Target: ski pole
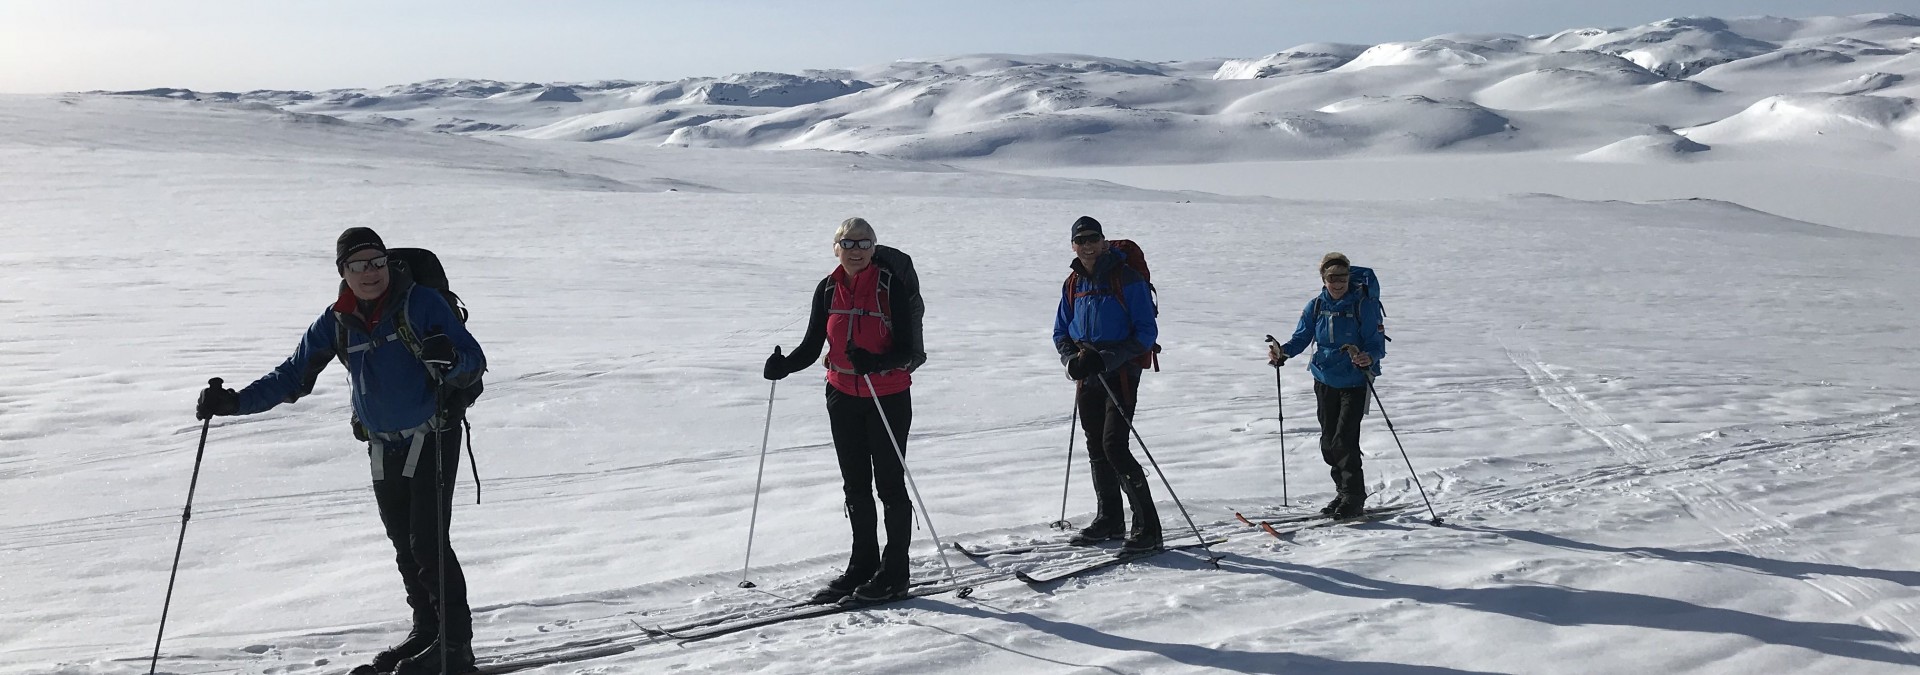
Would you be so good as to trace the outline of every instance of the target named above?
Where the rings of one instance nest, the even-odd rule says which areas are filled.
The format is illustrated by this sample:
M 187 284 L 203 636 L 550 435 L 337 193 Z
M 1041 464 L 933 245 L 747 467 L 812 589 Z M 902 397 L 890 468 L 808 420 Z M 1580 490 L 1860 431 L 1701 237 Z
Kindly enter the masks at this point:
M 1274 364 L 1277 394 L 1278 418 L 1280 433 L 1280 456 L 1282 468 L 1283 506 L 1290 506 L 1287 483 L 1286 451 L 1284 417 L 1284 390 L 1282 385 L 1281 368 L 1280 364 Z M 1270 334 L 1265 336 L 1267 342 L 1278 348 L 1281 344 Z
M 1161 477 L 1163 484 L 1186 520 L 1203 549 L 1207 551 L 1210 563 L 1218 570 L 1220 557 L 1213 554 L 1207 540 L 1199 530 L 1171 485 L 1165 473 L 1158 465 L 1137 429 L 1133 424 L 1121 403 L 1103 373 L 1099 373 L 1099 378 L 1110 400 L 1154 468 L 1155 472 Z
M 1362 369 L 1362 373 L 1365 377 L 1369 393 L 1373 397 L 1375 406 L 1379 408 L 1385 421 L 1408 468 L 1412 480 L 1421 494 L 1423 501 L 1431 517 L 1430 524 L 1437 526 L 1443 524 L 1443 520 L 1436 513 L 1418 478 L 1417 474 L 1403 445 L 1398 437 L 1390 418 L 1381 401 L 1374 386 L 1374 376 L 1370 369 Z M 1357 346 L 1348 344 L 1341 348 L 1350 355 L 1356 355 L 1361 352 Z
M 170 607 L 171 596 L 177 576 L 177 570 L 183 547 L 186 528 L 191 516 L 191 506 L 194 494 L 197 488 L 197 478 L 201 465 L 211 420 L 210 415 L 203 423 L 199 438 L 189 491 L 183 511 L 180 531 L 170 575 L 154 650 L 150 663 L 149 675 L 153 675 L 157 669 L 157 660 Z M 223 379 L 215 377 L 208 381 L 208 389 L 220 389 L 223 385 Z
M 441 675 L 449 675 L 449 646 L 448 633 L 451 628 L 448 615 L 446 567 L 446 554 L 450 546 L 450 498 L 446 493 L 446 486 L 442 438 L 443 430 L 436 430 L 430 425 L 426 432 L 433 435 L 435 460 L 434 480 L 435 490 L 435 506 L 438 530 L 435 535 L 439 545 L 436 554 L 439 614 L 441 625 L 441 632 L 437 641 L 440 657 Z
M 753 541 L 757 524 L 757 512 L 761 491 L 765 462 L 770 436 L 770 430 L 777 380 L 770 382 L 769 400 L 767 409 L 766 424 L 763 430 L 763 441 L 759 461 L 759 467 L 756 473 L 756 482 L 750 519 L 749 536 L 747 541 L 745 561 L 743 563 L 742 578 L 738 585 L 741 588 L 756 588 L 755 584 L 748 579 Z
M 1068 500 L 1068 493 L 1071 481 L 1071 470 L 1074 447 L 1077 431 L 1078 407 L 1078 384 L 1076 384 L 1076 392 L 1075 403 L 1070 421 L 1070 437 L 1067 449 L 1066 474 L 1063 483 L 1061 514 L 1059 519 L 1049 525 L 1055 529 L 1062 530 L 1070 529 L 1073 525 L 1066 517 L 1066 511 Z
M 870 375 L 862 374 L 868 390 L 883 424 L 884 429 L 902 469 L 914 499 L 920 506 L 918 510 L 934 541 L 936 550 L 950 580 L 957 579 L 957 574 L 950 565 L 944 550 L 944 546 L 939 537 L 932 521 L 925 501 L 917 490 L 917 485 L 904 458 L 904 453 L 898 438 L 891 429 L 891 425 L 872 383 Z M 957 597 L 965 598 L 970 596 L 973 589 L 965 586 L 956 593 Z

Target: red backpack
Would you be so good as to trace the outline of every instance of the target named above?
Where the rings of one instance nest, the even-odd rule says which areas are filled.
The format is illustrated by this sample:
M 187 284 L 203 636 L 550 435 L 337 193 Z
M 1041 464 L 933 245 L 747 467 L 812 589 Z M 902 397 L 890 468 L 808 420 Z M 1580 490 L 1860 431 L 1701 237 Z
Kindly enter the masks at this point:
M 1107 241 L 1111 248 L 1121 253 L 1125 265 L 1137 273 L 1148 285 L 1156 319 L 1158 314 L 1157 291 L 1151 282 L 1151 272 L 1145 259 L 1143 251 L 1135 241 L 1124 239 L 1112 239 Z M 1144 354 L 1133 361 L 1144 369 L 1149 368 L 1155 372 L 1159 371 L 1157 356 L 1162 347 L 1157 342 Z M 1090 295 L 1094 292 L 1076 292 L 1079 275 L 1077 271 L 1072 271 L 1064 283 L 1064 292 L 1074 299 Z M 1118 269 L 1116 266 L 1113 277 L 1104 285 L 1108 292 L 1121 301 L 1121 307 L 1126 308 L 1123 290 L 1118 279 Z

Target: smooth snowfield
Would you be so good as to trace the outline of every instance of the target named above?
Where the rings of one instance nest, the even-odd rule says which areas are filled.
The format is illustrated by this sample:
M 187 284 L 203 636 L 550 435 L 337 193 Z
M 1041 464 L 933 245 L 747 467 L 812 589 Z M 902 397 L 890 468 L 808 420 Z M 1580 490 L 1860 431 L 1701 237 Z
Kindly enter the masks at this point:
M 391 243 L 438 249 L 468 303 L 492 364 L 486 399 L 472 411 L 485 503 L 463 476 L 454 517 L 455 542 L 468 571 L 483 657 L 614 635 L 723 607 L 807 594 L 843 564 L 847 537 L 817 375 L 803 372 L 779 384 L 751 577 L 765 593 L 738 589 L 768 384 L 758 374 L 766 352 L 800 339 L 809 289 L 833 265 L 827 242 L 838 220 L 860 214 L 917 260 L 925 288 L 930 362 L 917 375 L 910 465 L 941 536 L 983 545 L 1055 536 L 1072 392 L 1047 344 L 1073 217 L 1092 214 L 1148 251 L 1160 291 L 1164 370 L 1144 384 L 1138 421 L 1150 449 L 1200 527 L 1230 534 L 1219 570 L 1180 552 L 1047 587 L 990 582 L 965 601 L 947 595 L 681 645 L 636 641 L 634 651 L 536 672 L 1173 673 L 1896 673 L 1920 666 L 1920 525 L 1920 406 L 1917 402 L 1920 240 L 1813 225 L 1715 201 L 1589 202 L 1548 196 L 1400 203 L 1223 198 L 974 171 L 867 155 L 671 149 L 426 134 L 251 108 L 141 98 L 0 97 L 1 254 L 0 395 L 0 673 L 144 673 L 199 435 L 191 401 L 210 376 L 241 386 L 281 361 L 336 291 L 330 251 L 341 228 L 371 225 Z M 160 665 L 167 673 L 340 673 L 404 633 L 406 610 L 373 507 L 363 449 L 348 432 L 343 376 L 331 369 L 314 396 L 266 414 L 213 422 Z M 1428 526 L 1419 512 L 1378 524 L 1307 531 L 1284 543 L 1231 523 L 1231 512 L 1279 503 L 1282 431 L 1260 337 L 1287 332 L 1315 288 L 1313 264 L 1333 249 L 1381 272 L 1393 338 L 1378 391 L 1445 526 Z M 1305 369 L 1284 370 L 1288 491 L 1297 510 L 1329 498 Z M 1372 416 L 1364 439 L 1376 503 L 1420 502 L 1383 419 Z M 1077 457 L 1068 516 L 1084 524 L 1092 499 Z M 925 529 L 917 530 L 916 576 L 942 574 Z M 1170 537 L 1186 525 L 1155 478 Z

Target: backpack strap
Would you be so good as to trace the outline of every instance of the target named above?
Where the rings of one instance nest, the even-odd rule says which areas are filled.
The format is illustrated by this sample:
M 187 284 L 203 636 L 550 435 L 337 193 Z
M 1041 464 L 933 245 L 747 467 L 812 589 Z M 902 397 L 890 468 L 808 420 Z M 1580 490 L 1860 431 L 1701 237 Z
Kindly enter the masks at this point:
M 408 453 L 403 464 L 402 477 L 413 478 L 426 438 L 434 429 L 431 420 L 416 427 L 398 432 L 370 434 L 370 455 L 373 480 L 377 481 L 385 479 L 384 459 L 387 441 L 405 445 Z
M 832 309 L 830 294 L 829 301 L 829 313 L 853 316 L 869 316 L 878 317 L 891 334 L 893 326 L 891 315 L 891 282 L 894 274 L 885 267 L 878 267 L 879 278 L 876 288 L 876 305 L 879 311 L 871 311 L 859 308 L 839 309 Z M 828 291 L 831 294 L 835 292 L 835 286 L 829 276 Z
M 880 318 L 891 336 L 892 330 L 891 283 L 894 277 L 893 271 L 882 265 L 879 269 L 875 295 L 876 305 L 880 311 Z
M 347 367 L 350 354 L 369 351 L 385 343 L 404 340 L 406 335 L 410 335 L 412 331 L 390 333 L 385 336 L 371 335 L 367 342 L 356 345 L 347 346 L 349 343 L 348 328 L 337 314 L 336 319 L 336 356 L 343 367 Z M 420 353 L 416 350 L 416 357 Z
M 424 355 L 424 344 L 411 324 L 408 307 L 408 303 L 403 303 L 396 313 L 394 323 L 395 335 L 424 366 L 426 362 Z M 442 376 L 432 368 L 427 368 L 429 375 L 438 382 Z
M 408 298 L 403 298 L 395 314 L 393 331 L 382 337 L 374 332 L 367 343 L 349 346 L 348 330 L 341 312 L 335 312 L 336 324 L 336 355 L 343 367 L 347 367 L 349 354 L 369 351 L 389 342 L 398 341 L 405 343 L 411 352 L 424 363 L 424 348 L 413 328 L 409 320 L 408 306 L 413 287 L 408 287 Z
M 431 367 L 425 367 L 424 344 L 411 323 L 409 308 L 411 293 L 418 287 L 408 287 L 408 297 L 402 298 L 392 320 L 392 332 L 384 336 L 371 335 L 368 342 L 343 348 L 348 342 L 348 330 L 336 311 L 336 354 L 343 368 L 348 367 L 349 354 L 369 351 L 387 343 L 400 342 L 420 361 L 430 377 L 437 384 L 442 384 L 441 375 Z M 428 423 L 435 430 L 443 428 L 445 411 L 437 409 L 435 415 Z

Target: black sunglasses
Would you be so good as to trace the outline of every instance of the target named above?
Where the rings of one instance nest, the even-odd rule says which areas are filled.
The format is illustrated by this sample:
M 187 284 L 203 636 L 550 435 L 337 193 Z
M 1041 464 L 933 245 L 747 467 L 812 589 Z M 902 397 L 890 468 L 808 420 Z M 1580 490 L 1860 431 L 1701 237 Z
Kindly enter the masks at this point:
M 346 271 L 357 273 L 363 273 L 373 270 L 385 269 L 388 265 L 388 259 L 385 255 L 375 258 L 364 260 L 349 262 L 343 266 Z
M 1098 242 L 1103 239 L 1103 235 L 1094 234 L 1072 237 L 1073 244 L 1084 245 Z
M 874 239 L 841 239 L 837 243 L 840 248 L 845 249 L 853 249 L 870 250 L 877 244 Z

